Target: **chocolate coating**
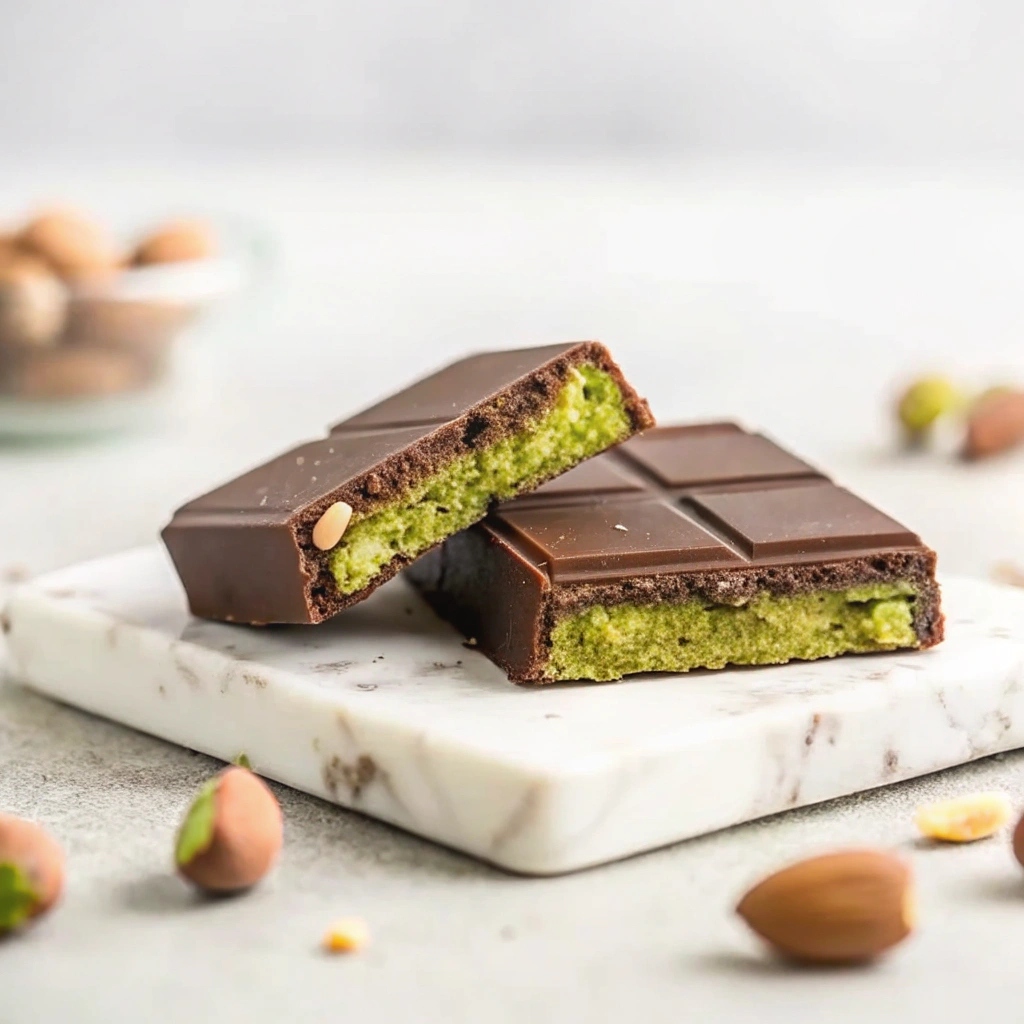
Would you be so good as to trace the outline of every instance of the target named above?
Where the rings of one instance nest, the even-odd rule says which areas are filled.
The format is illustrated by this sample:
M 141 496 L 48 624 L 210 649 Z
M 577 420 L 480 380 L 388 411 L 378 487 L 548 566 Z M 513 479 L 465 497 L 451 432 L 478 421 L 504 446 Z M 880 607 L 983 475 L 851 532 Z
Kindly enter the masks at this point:
M 518 681 L 542 681 L 552 629 L 560 617 L 596 604 L 679 602 L 698 597 L 711 603 L 739 602 L 765 591 L 779 596 L 907 579 L 917 587 L 913 624 L 922 648 L 940 642 L 944 631 L 933 554 L 915 534 L 764 437 L 723 423 L 655 429 L 599 456 L 530 493 L 503 504 L 482 523 L 450 539 L 411 568 L 408 574 L 429 600 Z
M 312 529 L 324 512 L 338 500 L 351 505 L 354 517 L 362 517 L 391 502 L 462 455 L 522 431 L 551 408 L 576 365 L 591 364 L 610 374 L 621 390 L 634 431 L 642 430 L 654 423 L 646 403 L 632 389 L 604 346 L 594 341 L 474 355 L 445 368 L 331 428 L 330 436 L 300 445 L 179 508 L 162 535 L 187 593 L 191 610 L 199 617 L 249 623 L 317 623 L 364 598 L 411 560 L 398 554 L 360 592 L 344 595 L 337 591 L 327 555 L 312 543 Z

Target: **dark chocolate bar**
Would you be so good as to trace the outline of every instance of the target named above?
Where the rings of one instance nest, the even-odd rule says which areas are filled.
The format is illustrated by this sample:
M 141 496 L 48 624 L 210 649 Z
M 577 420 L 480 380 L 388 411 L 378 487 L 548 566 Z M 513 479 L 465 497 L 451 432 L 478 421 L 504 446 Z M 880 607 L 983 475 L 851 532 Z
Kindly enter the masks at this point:
M 516 681 L 535 683 L 571 679 L 613 679 L 639 671 L 672 671 L 828 657 L 844 653 L 931 647 L 943 638 L 935 555 L 915 534 L 764 437 L 725 423 L 655 429 L 591 460 L 532 493 L 502 505 L 482 523 L 454 537 L 411 568 L 408 574 L 437 610 L 452 621 Z
M 654 423 L 646 403 L 631 388 L 603 344 L 584 342 L 471 356 L 449 366 L 335 426 L 328 437 L 301 445 L 180 508 L 162 534 L 187 593 L 192 612 L 201 617 L 248 623 L 317 623 L 356 603 L 431 546 L 482 518 L 494 503 L 530 489 Z

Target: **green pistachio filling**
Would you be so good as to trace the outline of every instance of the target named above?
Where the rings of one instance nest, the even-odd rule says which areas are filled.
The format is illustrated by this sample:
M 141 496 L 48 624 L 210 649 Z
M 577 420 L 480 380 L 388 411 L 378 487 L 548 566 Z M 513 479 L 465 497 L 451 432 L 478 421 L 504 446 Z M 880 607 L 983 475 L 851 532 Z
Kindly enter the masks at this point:
M 545 677 L 552 680 L 613 680 L 632 673 L 659 671 L 683 672 L 697 668 L 721 668 L 727 665 L 780 664 L 794 659 L 813 660 L 854 652 L 872 652 L 919 646 L 913 623 L 914 588 L 907 582 L 891 584 L 873 584 L 840 591 L 822 591 L 790 596 L 774 596 L 766 593 L 738 606 L 691 600 L 677 604 L 594 606 L 559 621 L 551 633 L 552 644 Z
M 629 437 L 631 423 L 620 389 L 608 373 L 587 364 L 574 370 L 552 407 L 544 415 L 517 434 L 460 457 L 395 501 L 358 520 L 354 516 L 341 542 L 330 552 L 330 566 L 340 592 L 347 595 L 361 589 L 398 554 L 412 557 L 482 518 L 493 500 L 505 500 Z
M 16 864 L 9 862 L 0 862 L 0 935 L 22 925 L 30 916 L 38 901 L 38 897 L 24 871 Z

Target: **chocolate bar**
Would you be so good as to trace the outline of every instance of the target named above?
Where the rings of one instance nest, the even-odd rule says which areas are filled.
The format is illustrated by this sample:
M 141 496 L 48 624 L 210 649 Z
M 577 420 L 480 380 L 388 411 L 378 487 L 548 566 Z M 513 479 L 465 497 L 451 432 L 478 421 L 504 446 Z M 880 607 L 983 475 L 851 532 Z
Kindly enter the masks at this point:
M 943 639 L 943 622 L 933 554 L 915 534 L 763 436 L 725 423 L 655 429 L 591 460 L 528 495 L 502 505 L 477 526 L 451 538 L 407 572 L 429 601 L 517 681 L 608 680 L 639 672 L 673 671 L 829 657 L 847 653 L 930 647 Z
M 317 623 L 356 603 L 430 547 L 481 519 L 495 502 L 530 489 L 654 423 L 646 402 L 630 387 L 603 344 L 584 342 L 476 355 L 458 361 L 335 426 L 329 436 L 297 447 L 178 509 L 162 536 L 185 588 L 192 612 L 199 617 L 247 623 Z

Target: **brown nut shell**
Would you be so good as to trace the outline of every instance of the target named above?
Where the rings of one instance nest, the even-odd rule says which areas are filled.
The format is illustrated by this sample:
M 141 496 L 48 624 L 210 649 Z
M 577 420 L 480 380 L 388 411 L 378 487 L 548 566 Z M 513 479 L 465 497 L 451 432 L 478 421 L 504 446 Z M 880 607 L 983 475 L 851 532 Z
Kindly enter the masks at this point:
M 25 254 L 18 244 L 17 236 L 5 233 L 0 233 L 0 267 L 17 260 Z
M 217 246 L 212 228 L 201 220 L 176 220 L 163 225 L 144 238 L 135 249 L 133 262 L 139 266 L 207 259 L 216 254 Z
M 0 260 L 0 345 L 16 348 L 46 347 L 57 341 L 66 323 L 68 306 L 67 288 L 45 263 L 30 255 L 19 254 L 6 260 Z
M 42 259 L 60 276 L 68 281 L 114 274 L 118 269 L 121 261 L 115 242 L 102 227 L 78 211 L 67 209 L 55 209 L 40 213 L 24 228 L 19 238 L 20 246 Z
M 963 451 L 964 457 L 970 459 L 980 459 L 1006 451 L 1024 442 L 1024 391 L 1001 390 L 993 392 L 978 402 L 969 415 Z
M 53 838 L 36 823 L 8 815 L 0 815 L 0 936 L 47 911 L 59 900 L 64 886 L 64 857 L 61 849 Z
M 279 804 L 267 785 L 248 769 L 232 766 L 223 770 L 213 781 L 212 794 L 201 793 L 187 815 L 178 838 L 177 869 L 183 877 L 206 891 L 214 893 L 230 893 L 250 888 L 262 879 L 273 865 L 280 851 L 283 838 L 283 821 Z M 208 828 L 199 843 L 192 842 L 187 850 L 183 842 L 184 833 L 194 822 L 193 816 L 202 801 L 212 795 L 212 814 Z
M 1013 854 L 1020 865 L 1024 868 L 1024 816 L 1022 816 L 1015 827 L 1012 840 Z
M 886 852 L 864 849 L 838 852 L 801 861 L 771 875 L 745 894 L 736 911 L 755 932 L 779 952 L 796 960 L 818 963 L 852 963 L 870 960 L 904 940 L 915 927 L 911 870 L 902 860 Z

